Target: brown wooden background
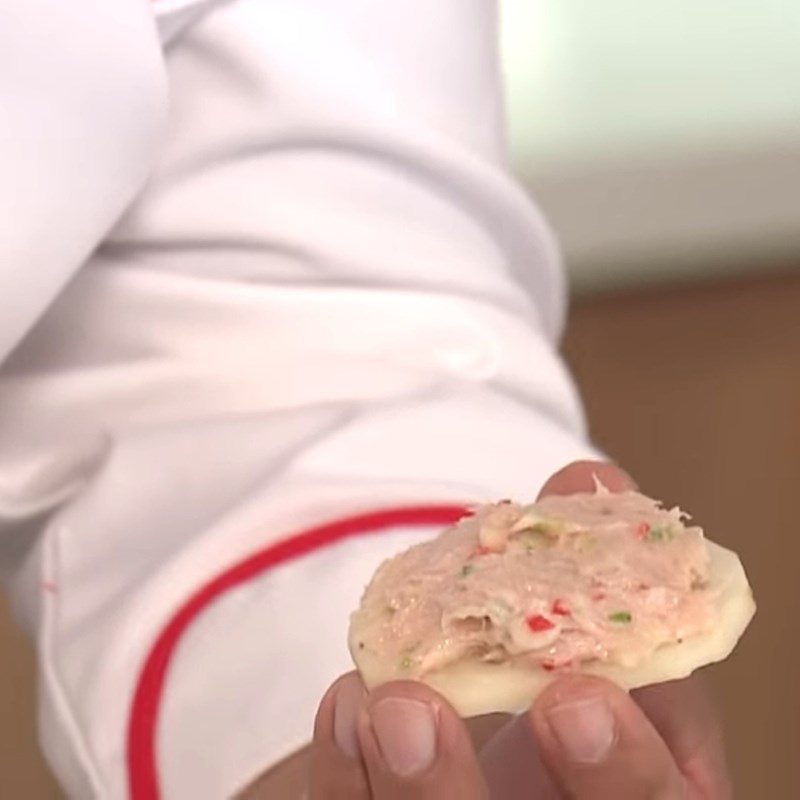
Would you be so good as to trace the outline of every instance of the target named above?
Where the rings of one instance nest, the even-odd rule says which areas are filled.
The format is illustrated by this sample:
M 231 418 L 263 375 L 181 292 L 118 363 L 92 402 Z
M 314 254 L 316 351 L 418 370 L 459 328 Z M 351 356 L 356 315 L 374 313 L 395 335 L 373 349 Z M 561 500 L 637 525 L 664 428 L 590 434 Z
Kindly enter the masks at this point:
M 705 528 L 709 536 L 739 552 L 751 579 L 759 609 L 753 624 L 731 659 L 709 670 L 722 700 L 738 797 L 748 800 L 788 800 L 800 797 L 800 691 L 798 687 L 800 527 L 794 505 L 800 497 L 800 275 L 668 289 L 660 288 L 576 304 L 565 348 L 584 395 L 595 439 L 639 480 L 644 490 L 684 506 Z
M 800 593 L 800 523 L 794 503 L 800 499 L 800 275 L 670 288 L 659 287 L 576 301 L 564 347 L 584 395 L 595 440 L 639 479 L 644 490 L 689 509 L 712 537 L 740 552 L 753 584 L 760 611 L 741 645 L 730 661 L 709 670 L 722 702 L 739 797 L 748 800 L 792 800 L 800 797 L 800 690 L 798 684 Z M 59 797 L 35 747 L 33 661 L 27 646 L 12 629 L 0 601 L 0 797 L 40 800 Z

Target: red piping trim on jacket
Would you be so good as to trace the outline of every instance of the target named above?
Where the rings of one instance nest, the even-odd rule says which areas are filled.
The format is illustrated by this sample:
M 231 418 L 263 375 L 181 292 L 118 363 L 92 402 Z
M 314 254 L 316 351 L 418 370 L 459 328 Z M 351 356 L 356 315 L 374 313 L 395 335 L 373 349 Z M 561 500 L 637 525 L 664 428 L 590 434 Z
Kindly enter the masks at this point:
M 132 800 L 160 800 L 160 792 L 155 744 L 161 702 L 170 663 L 180 640 L 194 620 L 212 603 L 231 589 L 258 576 L 273 567 L 350 537 L 365 535 L 398 526 L 449 525 L 466 515 L 469 510 L 464 506 L 443 505 L 387 509 L 349 517 L 309 529 L 270 545 L 237 563 L 207 582 L 184 602 L 162 629 L 149 652 L 141 669 L 132 701 L 127 732 L 127 759 L 129 792 Z

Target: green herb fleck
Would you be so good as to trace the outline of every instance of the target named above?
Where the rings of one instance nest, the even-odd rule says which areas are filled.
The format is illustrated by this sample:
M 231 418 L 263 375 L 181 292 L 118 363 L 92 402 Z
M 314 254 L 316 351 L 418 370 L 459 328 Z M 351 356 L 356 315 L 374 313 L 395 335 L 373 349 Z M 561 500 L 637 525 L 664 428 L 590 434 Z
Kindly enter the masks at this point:
M 460 573 L 460 577 L 465 577 L 469 575 L 475 571 L 475 566 L 471 564 L 467 564 L 462 567 Z
M 608 615 L 608 619 L 612 622 L 620 624 L 629 624 L 632 620 L 632 616 L 630 612 L 622 610 L 614 612 Z
M 669 526 L 656 526 L 649 531 L 646 537 L 648 541 L 656 541 L 660 542 L 665 540 L 670 541 L 674 538 L 674 532 Z
M 412 660 L 410 656 L 404 656 L 400 662 L 400 668 L 403 670 L 409 670 L 412 664 Z

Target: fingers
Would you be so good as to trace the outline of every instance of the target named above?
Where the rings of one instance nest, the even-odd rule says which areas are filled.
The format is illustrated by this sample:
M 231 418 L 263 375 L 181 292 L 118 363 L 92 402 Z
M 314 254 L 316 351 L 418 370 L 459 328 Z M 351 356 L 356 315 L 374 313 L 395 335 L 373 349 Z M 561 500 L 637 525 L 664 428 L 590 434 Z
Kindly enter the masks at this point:
M 651 686 L 633 691 L 632 696 L 662 737 L 688 782 L 691 797 L 727 800 L 733 795 L 725 756 L 721 724 L 702 677 L 696 674 L 687 679 Z
M 320 705 L 315 722 L 312 749 L 309 800 L 370 800 L 371 796 L 366 772 L 360 753 L 357 731 L 359 714 L 366 694 L 360 679 L 356 673 L 348 673 L 337 680 L 326 693 Z
M 484 800 L 488 796 L 467 729 L 456 713 L 443 698 L 423 684 L 408 682 L 386 684 L 368 695 L 356 673 L 349 673 L 334 683 L 321 702 L 315 723 L 309 796 L 310 800 L 430 800 L 436 798 L 467 800 Z
M 592 492 L 596 489 L 595 478 L 601 482 L 608 490 L 614 493 L 638 489 L 636 483 L 624 470 L 609 462 L 593 461 L 578 461 L 570 464 L 555 473 L 548 479 L 539 493 L 539 497 L 551 495 L 566 495 L 584 492 Z
M 559 679 L 544 690 L 529 712 L 529 719 L 545 765 L 566 796 L 580 800 L 647 800 L 682 800 L 687 796 L 684 780 L 669 750 L 645 715 L 628 694 L 609 682 L 585 675 Z
M 359 722 L 359 739 L 371 786 L 373 800 L 486 800 L 487 791 L 467 729 L 456 713 L 446 701 L 424 684 L 411 682 L 398 682 L 385 685 L 372 692 L 362 708 Z

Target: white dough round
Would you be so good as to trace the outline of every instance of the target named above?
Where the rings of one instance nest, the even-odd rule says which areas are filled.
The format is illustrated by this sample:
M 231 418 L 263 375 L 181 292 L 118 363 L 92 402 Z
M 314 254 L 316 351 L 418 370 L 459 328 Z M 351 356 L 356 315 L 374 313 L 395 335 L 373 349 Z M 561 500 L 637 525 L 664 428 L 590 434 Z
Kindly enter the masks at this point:
M 627 689 L 684 678 L 702 666 L 725 659 L 733 649 L 754 615 L 755 603 L 742 565 L 737 554 L 705 539 L 709 556 L 708 591 L 713 600 L 715 624 L 712 629 L 659 647 L 632 667 L 594 659 L 581 662 L 575 671 L 604 677 Z M 467 717 L 496 712 L 519 712 L 527 708 L 542 689 L 558 675 L 524 659 L 490 663 L 475 657 L 466 656 L 415 678 L 431 686 L 446 698 L 462 716 Z M 366 685 L 370 688 L 399 677 L 394 669 L 377 653 L 360 648 L 356 632 L 351 625 L 350 651 Z
M 723 660 L 730 654 L 754 615 L 756 606 L 742 565 L 736 554 L 709 541 L 711 560 L 711 588 L 719 592 L 717 606 L 719 624 L 713 631 L 685 639 L 680 643 L 664 645 L 636 667 L 627 667 L 595 661 L 583 663 L 580 672 L 604 677 L 627 689 L 685 678 L 700 667 Z M 463 717 L 499 712 L 517 713 L 527 708 L 539 693 L 556 676 L 539 668 L 508 663 L 494 664 L 466 659 L 441 670 L 424 675 L 421 679 L 445 697 Z M 368 687 L 373 684 L 368 673 L 361 673 Z

